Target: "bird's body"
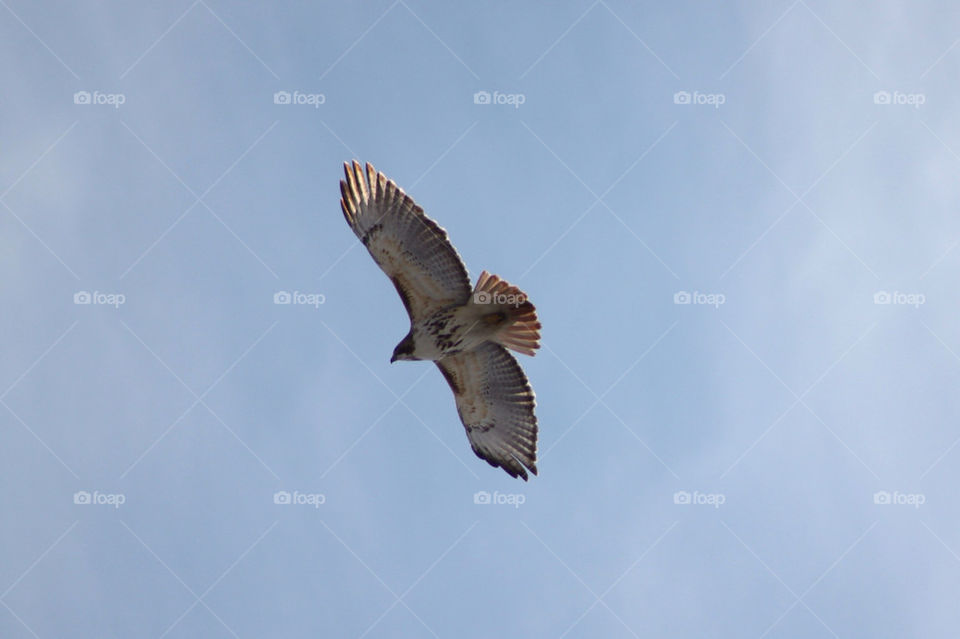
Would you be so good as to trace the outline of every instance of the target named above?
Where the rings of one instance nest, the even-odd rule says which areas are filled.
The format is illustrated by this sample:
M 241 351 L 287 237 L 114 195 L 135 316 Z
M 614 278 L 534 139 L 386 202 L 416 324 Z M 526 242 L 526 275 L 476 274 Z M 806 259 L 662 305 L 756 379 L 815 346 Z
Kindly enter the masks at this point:
M 458 411 L 475 453 L 495 467 L 502 467 L 512 476 L 527 479 L 527 469 L 536 474 L 537 421 L 534 413 L 535 397 L 520 366 L 506 348 L 532 356 L 539 345 L 539 324 L 535 308 L 521 291 L 495 275 L 482 272 L 475 287 L 471 287 L 464 264 L 442 228 L 429 218 L 397 185 L 367 163 L 366 170 L 357 162 L 345 165 L 346 180 L 341 181 L 341 206 L 348 224 L 394 284 L 411 319 L 409 334 L 397 345 L 391 360 L 434 360 L 453 390 Z
M 476 309 L 469 303 L 439 311 L 430 317 L 411 326 L 411 337 L 413 348 L 409 357 L 403 359 L 436 361 L 466 350 L 471 350 L 494 335 L 495 329 L 482 322 L 481 309 Z
M 413 323 L 410 332 L 413 348 L 409 353 L 410 357 L 400 357 L 396 359 L 425 360 L 437 361 L 444 358 L 477 348 L 484 342 L 497 339 L 498 335 L 516 323 L 516 315 L 511 308 L 501 309 L 502 304 L 494 306 L 489 303 L 477 303 L 475 299 L 476 295 L 472 295 L 462 304 L 442 309 L 426 319 Z

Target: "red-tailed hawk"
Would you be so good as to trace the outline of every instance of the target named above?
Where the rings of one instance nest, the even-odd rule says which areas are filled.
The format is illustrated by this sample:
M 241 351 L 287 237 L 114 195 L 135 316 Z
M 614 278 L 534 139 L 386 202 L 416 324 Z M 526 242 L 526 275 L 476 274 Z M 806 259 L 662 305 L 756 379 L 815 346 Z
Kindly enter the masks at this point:
M 365 169 L 356 161 L 345 164 L 346 180 L 341 180 L 341 206 L 347 223 L 394 284 L 410 317 L 411 329 L 395 349 L 391 360 L 433 360 L 454 392 L 457 409 L 475 454 L 495 467 L 501 467 L 513 477 L 528 479 L 527 469 L 536 475 L 537 420 L 534 413 L 535 396 L 519 364 L 506 348 L 532 356 L 539 347 L 540 328 L 535 309 L 522 291 L 496 276 L 483 271 L 472 288 L 464 264 L 447 235 L 403 190 L 368 163 Z

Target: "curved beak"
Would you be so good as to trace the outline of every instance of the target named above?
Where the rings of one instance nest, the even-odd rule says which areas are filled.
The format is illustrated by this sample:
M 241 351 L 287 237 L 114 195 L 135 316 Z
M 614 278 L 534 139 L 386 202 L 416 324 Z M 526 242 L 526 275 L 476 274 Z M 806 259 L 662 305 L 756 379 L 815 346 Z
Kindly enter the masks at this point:
M 391 364 L 398 360 L 396 354 L 393 354 L 391 357 L 390 362 Z

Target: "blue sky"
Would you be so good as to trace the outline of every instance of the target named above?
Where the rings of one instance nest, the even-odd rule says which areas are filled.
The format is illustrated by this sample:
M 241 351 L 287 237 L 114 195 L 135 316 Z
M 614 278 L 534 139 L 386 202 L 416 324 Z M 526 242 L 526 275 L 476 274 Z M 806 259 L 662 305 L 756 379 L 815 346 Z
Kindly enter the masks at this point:
M 958 277 L 960 260 L 957 7 L 947 2 L 844 4 L 808 0 L 744 3 L 474 3 L 459 7 L 421 1 L 269 4 L 216 2 L 39 4 L 6 0 L 0 6 L 0 257 L 3 261 L 0 425 L 0 637 L 454 637 L 525 636 L 954 637 L 960 581 Z M 473 456 L 440 372 L 427 363 L 387 363 L 408 325 L 400 299 L 343 221 L 337 201 L 343 160 L 371 161 L 408 191 L 449 232 L 474 278 L 485 268 L 516 284 L 536 303 L 544 327 L 541 353 L 521 360 L 538 397 L 540 475 L 523 484 Z M 298 304 L 274 304 L 278 292 L 299 293 Z

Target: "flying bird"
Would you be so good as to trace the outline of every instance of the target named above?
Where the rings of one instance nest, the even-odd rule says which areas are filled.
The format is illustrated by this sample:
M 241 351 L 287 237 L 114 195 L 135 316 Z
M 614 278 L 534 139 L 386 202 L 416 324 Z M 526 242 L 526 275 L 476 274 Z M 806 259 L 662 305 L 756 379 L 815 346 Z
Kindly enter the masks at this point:
M 390 363 L 400 360 L 433 360 L 452 389 L 459 414 L 474 453 L 494 467 L 502 467 L 510 476 L 528 479 L 527 469 L 536 476 L 537 424 L 534 393 L 519 363 L 508 349 L 531 356 L 540 345 L 540 325 L 534 306 L 521 290 L 498 277 L 483 271 L 472 288 L 463 262 L 444 229 L 424 214 L 423 209 L 391 180 L 367 163 L 365 169 L 356 161 L 344 164 L 346 179 L 341 181 L 341 208 L 348 224 L 395 286 L 410 318 L 410 330 L 394 350 Z

